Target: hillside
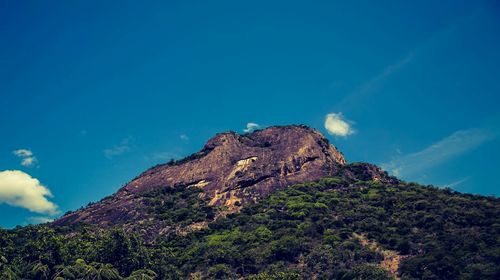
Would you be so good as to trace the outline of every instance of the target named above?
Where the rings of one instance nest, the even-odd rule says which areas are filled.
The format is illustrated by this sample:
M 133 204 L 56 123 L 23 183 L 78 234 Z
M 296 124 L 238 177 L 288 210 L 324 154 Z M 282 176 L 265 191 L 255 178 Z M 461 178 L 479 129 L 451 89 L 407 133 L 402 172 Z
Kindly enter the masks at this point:
M 200 151 L 182 160 L 156 166 L 146 171 L 120 189 L 117 193 L 77 211 L 68 213 L 54 223 L 56 225 L 68 225 L 82 223 L 97 225 L 104 227 L 121 226 L 130 231 L 143 231 L 149 236 L 168 233 L 173 230 L 172 224 L 151 212 L 151 197 L 171 189 L 196 187 L 204 190 L 199 194 L 207 201 L 209 206 L 214 206 L 224 210 L 223 214 L 235 212 L 243 205 L 254 202 L 277 190 L 293 184 L 310 181 L 338 174 L 346 164 L 344 157 L 326 138 L 317 131 L 305 126 L 277 126 L 242 135 L 232 132 L 221 133 L 210 139 Z M 380 179 L 388 177 L 385 173 L 373 166 L 367 166 L 368 176 L 372 175 Z
M 241 277 L 252 279 L 389 279 L 394 276 L 403 279 L 499 279 L 500 199 L 455 193 L 451 191 L 405 183 L 386 184 L 369 181 L 347 182 L 338 177 L 293 186 L 277 192 L 255 204 L 245 207 L 241 211 L 220 219 L 197 231 L 183 232 L 159 238 L 155 244 L 143 244 L 140 235 L 125 232 L 120 228 L 104 230 L 88 225 L 65 227 L 35 226 L 0 232 L 3 280 L 8 275 L 17 275 L 29 279 L 52 279 L 57 275 L 64 275 L 62 279 L 95 279 L 86 277 L 101 270 L 111 274 L 101 279 L 119 279 L 118 274 L 127 276 L 133 273 L 158 277 L 129 279 L 237 279 Z M 192 203 L 186 208 L 167 207 L 158 209 L 169 221 L 188 224 L 200 217 L 213 216 L 213 209 L 197 197 L 195 189 L 180 189 L 154 198 L 162 201 L 166 196 L 175 206 L 179 199 Z
M 244 135 L 229 133 L 220 134 L 210 140 L 200 152 L 183 160 L 154 167 L 133 180 L 113 195 L 85 208 L 65 215 L 55 223 L 0 231 L 0 279 L 396 279 L 500 279 L 500 199 L 459 193 L 450 190 L 404 182 L 389 176 L 379 168 L 367 163 L 347 163 L 340 152 L 315 130 L 301 126 L 271 128 Z

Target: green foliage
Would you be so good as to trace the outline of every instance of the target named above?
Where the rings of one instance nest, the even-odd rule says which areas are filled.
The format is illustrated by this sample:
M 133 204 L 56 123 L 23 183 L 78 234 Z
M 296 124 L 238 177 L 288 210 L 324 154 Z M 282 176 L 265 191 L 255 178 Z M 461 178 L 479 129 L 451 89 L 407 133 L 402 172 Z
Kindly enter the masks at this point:
M 199 194 L 203 191 L 199 188 L 193 187 L 187 188 L 164 188 L 144 194 L 144 197 L 150 210 L 160 221 L 164 221 L 166 224 L 173 225 L 187 226 L 193 223 L 212 220 L 214 216 L 214 211 L 212 207 L 207 206 L 207 203 L 203 200 L 199 199 Z
M 126 234 L 122 229 L 113 229 L 99 239 L 95 246 L 97 255 L 96 259 L 103 263 L 109 263 L 116 267 L 121 274 L 128 275 L 135 270 L 144 267 L 148 261 L 148 255 L 139 237 L 135 235 Z
M 354 269 L 343 276 L 342 279 L 365 280 L 365 279 L 376 280 L 390 280 L 392 279 L 385 270 L 377 266 L 371 265 L 360 265 L 355 267 L 354 268 Z
M 38 262 L 33 264 L 30 271 L 30 275 L 31 279 L 36 279 L 45 280 L 49 279 L 50 271 L 48 265 Z
M 224 264 L 216 264 L 208 269 L 208 274 L 209 278 L 214 279 L 231 279 L 233 274 L 230 267 L 228 265 Z
M 142 270 L 137 270 L 133 272 L 132 272 L 130 276 L 125 278 L 125 280 L 152 280 L 156 279 L 157 275 L 154 271 L 147 269 L 140 269 Z
M 293 272 L 287 272 L 281 271 L 283 272 L 268 273 L 266 272 L 260 273 L 256 275 L 252 275 L 247 279 L 252 280 L 296 280 L 303 279 L 303 277 L 299 274 L 301 273 Z
M 8 280 L 12 280 L 19 279 L 19 278 L 15 272 L 9 267 L 6 267 L 2 269 L 0 273 L 0 279 Z
M 277 192 L 255 204 L 244 207 L 240 212 L 211 222 L 208 229 L 183 235 L 171 234 L 160 238 L 153 243 L 145 243 L 139 235 L 118 228 L 106 230 L 85 226 L 65 227 L 30 226 L 13 230 L 0 230 L 0 279 L 126 279 L 130 280 L 175 279 L 290 279 L 391 279 L 390 275 L 379 266 L 384 257 L 369 246 L 362 246 L 354 235 L 362 234 L 383 248 L 393 250 L 407 256 L 401 263 L 399 274 L 402 279 L 500 279 L 500 204 L 498 198 L 459 194 L 451 191 L 405 183 L 387 185 L 370 181 L 358 181 L 350 185 L 339 178 L 327 178 L 316 182 L 296 185 Z M 146 204 L 154 214 L 167 224 L 175 226 L 186 226 L 194 222 L 211 221 L 215 211 L 199 198 L 199 188 L 175 188 L 156 191 L 145 195 Z

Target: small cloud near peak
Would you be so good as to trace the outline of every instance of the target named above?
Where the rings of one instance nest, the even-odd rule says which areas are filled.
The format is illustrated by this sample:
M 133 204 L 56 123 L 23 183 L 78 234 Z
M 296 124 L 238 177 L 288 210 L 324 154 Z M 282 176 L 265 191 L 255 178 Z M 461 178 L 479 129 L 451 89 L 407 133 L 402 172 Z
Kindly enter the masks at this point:
M 33 156 L 33 155 L 32 151 L 31 151 L 27 149 L 17 149 L 19 150 L 14 150 L 13 152 L 16 156 L 21 157 L 26 157 Z
M 20 149 L 12 151 L 14 152 L 12 153 L 19 158 L 21 158 L 21 165 L 26 167 L 30 167 L 34 165 L 37 161 L 37 160 L 32 151 L 27 149 Z
M 342 113 L 330 113 L 326 115 L 324 124 L 325 128 L 330 135 L 345 137 L 354 133 L 354 131 L 352 127 L 349 123 L 349 121 L 345 120 Z
M 260 128 L 260 125 L 256 123 L 251 122 L 247 123 L 246 128 L 242 130 L 246 133 L 254 132 L 252 131 L 256 130 Z

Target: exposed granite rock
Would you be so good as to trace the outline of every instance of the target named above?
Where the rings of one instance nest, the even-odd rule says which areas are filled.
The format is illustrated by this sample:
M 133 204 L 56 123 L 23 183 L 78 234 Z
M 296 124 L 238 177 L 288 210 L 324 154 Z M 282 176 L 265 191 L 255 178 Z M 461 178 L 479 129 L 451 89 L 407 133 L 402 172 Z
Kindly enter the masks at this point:
M 349 167 L 341 153 L 319 132 L 306 126 L 277 126 L 242 135 L 232 132 L 221 133 L 209 140 L 201 151 L 177 162 L 155 166 L 128 183 L 115 194 L 85 208 L 65 215 L 53 224 L 64 225 L 82 222 L 106 227 L 114 225 L 127 224 L 131 226 L 149 223 L 154 232 L 160 233 L 169 229 L 170 225 L 154 224 L 141 194 L 163 188 L 180 187 L 198 187 L 203 189 L 202 197 L 215 206 L 226 206 L 229 211 L 236 211 L 239 206 L 267 196 L 274 191 L 292 184 L 316 180 L 325 177 L 339 175 L 355 178 L 358 171 L 351 168 L 363 169 L 362 174 L 375 179 L 383 179 L 382 171 L 375 167 Z

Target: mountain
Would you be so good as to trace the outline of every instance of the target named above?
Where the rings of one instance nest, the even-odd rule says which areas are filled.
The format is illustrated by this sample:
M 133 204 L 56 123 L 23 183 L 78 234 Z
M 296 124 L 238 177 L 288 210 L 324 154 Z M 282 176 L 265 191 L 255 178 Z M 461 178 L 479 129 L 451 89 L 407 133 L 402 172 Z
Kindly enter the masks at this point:
M 390 176 L 378 167 L 368 163 L 347 163 L 342 154 L 317 131 L 304 126 L 279 126 L 242 135 L 232 132 L 222 133 L 209 140 L 200 151 L 182 160 L 156 166 L 146 171 L 107 198 L 64 216 L 52 223 L 0 231 L 0 279 L 101 279 L 105 280 L 162 279 L 397 279 L 500 279 L 500 198 L 458 193 L 452 190 L 404 182 Z
M 306 126 L 276 126 L 242 135 L 232 132 L 221 133 L 210 139 L 200 151 L 182 160 L 156 166 L 146 171 L 123 187 L 115 194 L 83 209 L 65 215 L 53 224 L 58 225 L 66 225 L 84 223 L 107 227 L 121 225 L 128 229 L 136 229 L 140 228 L 151 236 L 161 233 L 168 233 L 173 226 L 158 218 L 149 210 L 147 196 L 153 192 L 168 188 L 200 188 L 204 191 L 199 195 L 208 201 L 208 206 L 221 206 L 225 208 L 219 214 L 235 213 L 242 205 L 257 201 L 275 191 L 294 184 L 312 181 L 342 173 L 347 177 L 369 176 L 363 179 L 394 180 L 377 167 L 368 165 L 358 165 L 353 173 L 349 170 L 354 166 L 347 165 L 343 155 L 319 132 Z

